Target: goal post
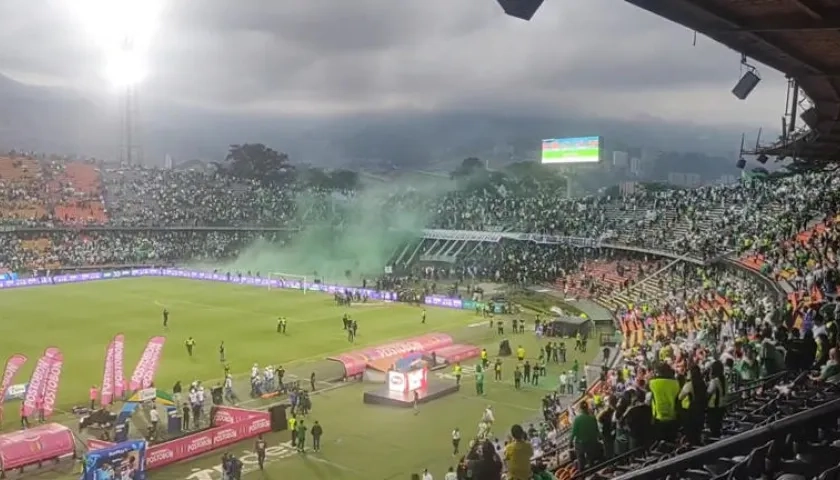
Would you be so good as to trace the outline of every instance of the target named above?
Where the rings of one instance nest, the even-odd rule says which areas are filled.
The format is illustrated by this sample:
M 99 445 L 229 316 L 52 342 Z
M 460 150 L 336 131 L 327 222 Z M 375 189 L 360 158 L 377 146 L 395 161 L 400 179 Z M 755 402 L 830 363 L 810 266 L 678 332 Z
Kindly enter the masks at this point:
M 308 291 L 307 284 L 307 277 L 303 275 L 292 274 L 280 272 L 272 272 L 268 274 L 269 283 L 268 289 L 278 288 L 272 286 L 272 281 L 279 281 L 283 285 L 279 288 L 285 288 L 283 289 L 291 288 L 290 283 L 292 282 L 296 282 L 300 283 L 300 289 L 304 294 Z

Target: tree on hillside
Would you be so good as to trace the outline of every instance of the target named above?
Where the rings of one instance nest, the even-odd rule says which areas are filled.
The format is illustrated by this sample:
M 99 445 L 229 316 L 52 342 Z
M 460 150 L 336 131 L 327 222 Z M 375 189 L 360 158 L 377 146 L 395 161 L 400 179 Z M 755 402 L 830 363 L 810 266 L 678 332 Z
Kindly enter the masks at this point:
M 260 143 L 252 144 L 231 144 L 226 160 L 226 171 L 232 175 L 242 178 L 252 179 L 263 182 L 287 182 L 294 174 L 294 168 L 291 164 L 287 154 L 279 152 Z
M 469 157 L 464 159 L 461 163 L 451 174 L 451 178 L 455 179 L 471 177 L 482 173 L 486 173 L 486 168 L 485 163 L 476 157 Z
M 330 171 L 330 179 L 332 184 L 332 188 L 340 190 L 355 190 L 359 188 L 360 184 L 360 180 L 358 172 L 344 169 Z

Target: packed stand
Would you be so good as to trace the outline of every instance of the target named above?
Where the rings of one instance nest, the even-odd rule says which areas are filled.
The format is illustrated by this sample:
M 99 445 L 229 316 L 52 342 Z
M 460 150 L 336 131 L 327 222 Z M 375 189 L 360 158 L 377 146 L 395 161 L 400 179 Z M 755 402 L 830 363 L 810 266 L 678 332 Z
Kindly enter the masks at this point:
M 0 224 L 21 226 L 36 225 L 49 221 L 50 217 L 42 188 L 44 176 L 40 163 L 28 157 L 8 156 L 0 156 Z
M 281 245 L 284 240 L 279 234 L 247 231 L 213 231 L 199 230 L 159 231 L 105 231 L 75 232 L 66 231 L 21 233 L 0 233 L 0 267 L 19 273 L 78 267 L 135 265 L 140 264 L 172 264 L 178 262 L 204 262 L 213 263 L 236 258 L 245 247 L 261 237 Z
M 136 226 L 283 226 L 296 216 L 295 191 L 284 188 L 267 186 L 251 180 L 235 179 L 227 175 L 199 170 L 168 170 L 139 167 L 106 168 L 102 170 L 108 208 L 116 225 Z
M 0 181 L 5 186 L 1 201 L 6 205 L 5 221 L 84 224 L 109 224 L 123 226 L 297 226 L 312 222 L 353 223 L 361 208 L 370 216 L 425 218 L 427 227 L 457 230 L 510 231 L 588 238 L 661 250 L 707 259 L 800 230 L 818 212 L 822 211 L 840 181 L 840 173 L 807 173 L 771 180 L 748 180 L 737 186 L 709 186 L 696 189 L 645 191 L 621 197 L 593 196 L 570 199 L 563 197 L 554 183 L 522 178 L 498 178 L 481 185 L 434 194 L 408 189 L 395 193 L 356 198 L 351 192 L 324 191 L 295 183 L 275 187 L 209 170 L 166 170 L 140 167 L 95 165 L 88 162 L 38 161 L 28 157 L 11 157 L 0 160 Z

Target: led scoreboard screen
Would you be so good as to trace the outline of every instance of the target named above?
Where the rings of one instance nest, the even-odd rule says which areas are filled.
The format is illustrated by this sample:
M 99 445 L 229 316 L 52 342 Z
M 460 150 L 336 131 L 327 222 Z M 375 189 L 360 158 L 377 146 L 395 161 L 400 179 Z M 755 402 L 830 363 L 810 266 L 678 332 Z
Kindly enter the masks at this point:
M 601 137 L 578 137 L 572 138 L 546 139 L 542 141 L 542 148 L 541 163 L 546 164 L 592 163 L 596 163 L 600 161 L 601 153 Z

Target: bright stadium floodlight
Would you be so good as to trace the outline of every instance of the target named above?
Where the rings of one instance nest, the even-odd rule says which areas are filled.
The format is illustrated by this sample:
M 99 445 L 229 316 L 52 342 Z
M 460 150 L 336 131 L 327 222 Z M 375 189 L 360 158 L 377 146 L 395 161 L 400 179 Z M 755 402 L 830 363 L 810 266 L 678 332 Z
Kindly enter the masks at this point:
M 136 85 L 144 80 L 146 73 L 142 60 L 137 53 L 129 49 L 125 49 L 120 52 L 115 52 L 108 60 L 105 73 L 106 78 L 115 86 L 121 88 L 127 88 Z
M 80 20 L 96 45 L 103 49 L 106 63 L 106 77 L 116 85 L 122 87 L 133 85 L 142 80 L 145 75 L 144 60 L 150 48 L 152 39 L 158 26 L 163 7 L 163 0 L 72 0 L 71 6 L 75 14 Z

